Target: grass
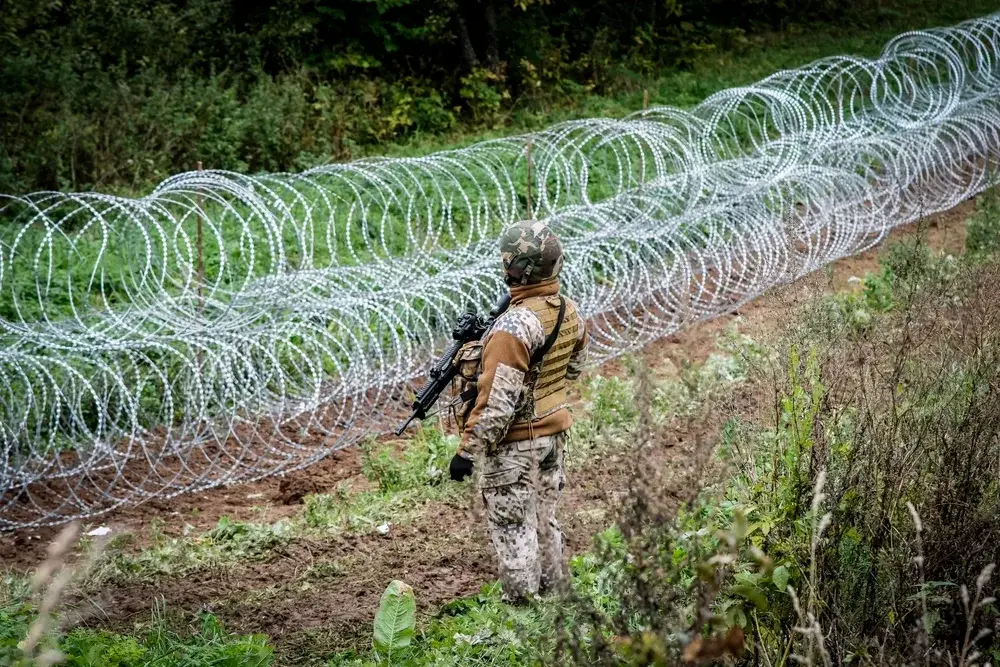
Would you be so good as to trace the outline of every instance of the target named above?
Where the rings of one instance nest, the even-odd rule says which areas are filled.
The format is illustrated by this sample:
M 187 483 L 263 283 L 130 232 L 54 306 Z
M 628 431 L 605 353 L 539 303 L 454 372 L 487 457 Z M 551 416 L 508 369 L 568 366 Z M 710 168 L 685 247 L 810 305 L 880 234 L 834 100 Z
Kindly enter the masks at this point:
M 168 665 L 180 667 L 200 667 L 215 666 L 266 667 L 274 661 L 274 650 L 263 635 L 236 635 L 226 631 L 215 616 L 204 613 L 199 615 L 193 628 L 184 634 L 168 629 L 166 622 L 155 615 L 148 628 L 132 635 L 79 628 L 50 637 L 50 643 L 61 653 L 64 664 L 82 667 L 145 667 L 155 665 Z M 18 645 L 35 617 L 35 610 L 29 603 L 22 601 L 0 607 L 0 664 L 16 667 L 34 667 L 43 663 L 28 662 Z
M 270 664 L 274 653 L 263 635 L 241 636 L 227 632 L 211 613 L 199 613 L 196 626 L 183 634 L 168 629 L 163 604 L 157 604 L 151 623 L 141 631 L 127 635 L 78 627 L 66 630 L 66 620 L 55 616 L 71 584 L 88 570 L 101 551 L 92 545 L 88 557 L 71 563 L 68 556 L 79 536 L 79 525 L 70 523 L 48 547 L 48 556 L 29 580 L 8 574 L 0 583 L 0 664 L 11 667 L 47 667 L 61 662 L 80 666 L 131 667 L 165 664 L 199 667 L 206 665 L 233 665 L 263 667 Z
M 268 525 L 232 521 L 223 516 L 214 529 L 204 534 L 188 537 L 169 538 L 154 533 L 153 544 L 136 552 L 130 549 L 135 537 L 129 534 L 116 536 L 90 575 L 89 587 L 98 588 L 110 582 L 145 580 L 162 576 L 182 576 L 198 570 L 227 568 L 236 563 L 251 561 L 267 557 L 271 551 L 287 543 L 291 536 L 290 527 L 283 523 Z
M 222 517 L 215 528 L 205 533 L 166 537 L 154 525 L 151 545 L 136 550 L 134 534 L 117 535 L 91 572 L 87 587 L 95 590 L 110 582 L 120 583 L 153 579 L 163 576 L 178 577 L 197 571 L 233 568 L 250 561 L 268 558 L 273 551 L 297 539 L 329 538 L 342 533 L 365 534 L 388 529 L 388 524 L 403 524 L 419 516 L 429 502 L 468 503 L 469 486 L 451 482 L 446 470 L 457 445 L 457 438 L 426 426 L 405 442 L 378 443 L 371 441 L 363 445 L 363 478 L 340 483 L 334 492 L 307 495 L 300 513 L 273 523 L 241 522 Z

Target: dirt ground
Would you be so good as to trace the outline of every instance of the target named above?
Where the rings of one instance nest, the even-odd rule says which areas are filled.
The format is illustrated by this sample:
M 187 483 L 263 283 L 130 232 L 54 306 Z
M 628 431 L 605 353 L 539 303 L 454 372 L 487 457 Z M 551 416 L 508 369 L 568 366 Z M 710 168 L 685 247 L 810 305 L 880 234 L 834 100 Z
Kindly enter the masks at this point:
M 414 587 L 420 612 L 426 615 L 453 598 L 475 593 L 484 584 L 495 579 L 495 567 L 478 506 L 470 494 L 467 504 L 432 503 L 414 522 L 393 527 L 388 535 L 344 535 L 321 541 L 298 539 L 261 562 L 251 562 L 229 570 L 210 571 L 94 591 L 75 603 L 83 624 L 122 630 L 149 621 L 155 599 L 162 597 L 170 613 L 180 615 L 207 609 L 217 614 L 230 631 L 267 633 L 278 648 L 282 663 L 297 664 L 367 641 L 380 594 L 391 579 L 402 579 Z M 186 524 L 201 532 L 214 527 L 223 515 L 239 521 L 271 522 L 298 511 L 305 494 L 331 491 L 339 482 L 361 476 L 361 456 L 357 449 L 347 449 L 299 472 L 236 487 L 222 488 L 119 510 L 93 524 L 110 526 L 114 533 L 134 533 L 140 546 L 149 542 L 152 522 L 163 535 L 178 535 Z M 851 279 L 877 269 L 880 247 L 858 256 L 846 258 L 797 282 L 774 289 L 734 313 L 708 321 L 649 345 L 640 355 L 655 376 L 670 376 L 683 362 L 704 360 L 715 348 L 716 337 L 738 317 L 741 331 L 759 341 L 775 335 L 794 321 L 793 312 L 821 293 L 853 288 Z M 614 501 L 608 491 L 625 487 L 632 463 L 610 456 L 575 472 L 568 482 L 560 517 L 571 553 L 589 548 L 593 535 L 611 524 Z M 973 210 L 972 201 L 892 233 L 892 241 L 921 233 L 930 246 L 957 254 L 964 248 L 965 221 Z M 24 570 L 38 563 L 54 531 L 23 531 L 0 538 L 0 568 Z M 692 453 L 691 433 L 681 433 L 659 453 L 664 460 L 679 464 Z M 336 574 L 319 580 L 302 576 L 310 565 L 333 563 Z M 605 375 L 623 372 L 614 361 L 599 369 Z M 708 422 L 700 427 L 706 432 L 714 427 Z
M 476 593 L 484 584 L 496 579 L 495 566 L 479 508 L 470 495 L 467 505 L 432 502 L 415 522 L 392 527 L 390 534 L 343 535 L 320 541 L 298 540 L 271 555 L 268 560 L 231 570 L 199 572 L 182 578 L 169 578 L 101 591 L 76 606 L 89 625 L 122 629 L 149 620 L 153 600 L 162 595 L 172 613 L 188 613 L 203 610 L 213 611 L 234 632 L 266 632 L 278 648 L 284 663 L 299 664 L 339 649 L 362 646 L 370 640 L 371 624 L 381 593 L 392 579 L 400 579 L 413 586 L 421 615 L 429 614 L 451 599 Z M 588 548 L 592 536 L 609 525 L 607 489 L 620 488 L 628 471 L 621 461 L 583 469 L 574 474 L 560 508 L 569 551 L 576 553 Z M 311 566 L 323 563 L 336 565 L 337 574 L 317 581 L 302 576 Z

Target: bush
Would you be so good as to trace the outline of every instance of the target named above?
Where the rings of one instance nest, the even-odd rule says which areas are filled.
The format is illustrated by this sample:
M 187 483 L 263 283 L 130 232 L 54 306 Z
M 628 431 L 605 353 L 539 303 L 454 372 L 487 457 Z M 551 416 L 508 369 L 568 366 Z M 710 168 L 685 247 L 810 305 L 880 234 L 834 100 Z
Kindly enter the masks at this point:
M 996 655 L 989 628 L 1000 619 L 993 601 L 993 566 L 1000 558 L 1000 526 L 997 509 L 1000 450 L 1000 305 L 991 297 L 1000 269 L 996 259 L 955 266 L 910 245 L 891 254 L 882 272 L 865 282 L 873 289 L 859 298 L 893 305 L 873 310 L 870 325 L 841 338 L 839 324 L 795 331 L 784 344 L 785 364 L 775 364 L 768 354 L 748 359 L 757 396 L 774 396 L 773 406 L 761 406 L 757 419 L 733 419 L 723 428 L 721 450 L 731 472 L 720 486 L 703 487 L 697 465 L 688 469 L 689 483 L 666 480 L 652 463 L 639 467 L 622 503 L 618 528 L 599 542 L 597 553 L 576 564 L 576 596 L 566 604 L 575 621 L 559 624 L 552 647 L 564 664 L 668 665 L 682 661 L 712 661 L 732 652 L 746 664 L 785 664 L 791 654 L 810 664 L 956 664 L 964 654 Z M 658 438 L 656 425 L 642 416 L 633 460 L 650 461 L 641 451 Z M 638 390 L 634 399 L 640 416 L 655 399 Z M 841 317 L 821 305 L 811 318 Z
M 531 0 L 509 4 L 491 0 L 458 6 L 450 0 L 401 0 L 389 3 L 309 4 L 292 0 L 179 2 L 172 0 L 38 2 L 6 0 L 0 26 L 0 192 L 20 193 L 40 189 L 140 190 L 171 173 L 192 169 L 199 160 L 208 168 L 248 171 L 297 169 L 358 156 L 386 141 L 448 131 L 463 123 L 467 128 L 493 127 L 508 121 L 516 103 L 548 111 L 554 105 L 575 108 L 588 92 L 636 91 L 667 68 L 687 68 L 720 46 L 738 54 L 762 30 L 810 22 L 839 25 L 914 27 L 913 23 L 944 23 L 993 9 L 981 0 L 970 0 L 938 9 L 913 0 L 875 7 L 869 0 L 799 2 L 715 0 L 705 3 L 642 1 L 625 11 L 609 0 L 556 4 Z M 702 96 L 722 83 L 699 87 Z
M 1000 436 L 1000 396 L 997 392 L 1000 346 L 991 332 L 1000 313 L 988 290 L 1000 275 L 1000 266 L 995 264 L 964 272 L 943 295 L 933 274 L 924 274 L 906 308 L 863 332 L 850 344 L 834 342 L 803 357 L 791 346 L 786 378 L 771 377 L 779 391 L 775 406 L 776 422 L 769 428 L 746 427 L 733 430 L 736 475 L 731 496 L 751 511 L 750 544 L 789 569 L 789 581 L 801 588 L 806 581 L 822 607 L 816 613 L 834 660 L 874 660 L 876 650 L 909 662 L 918 644 L 944 652 L 960 642 L 967 625 L 948 590 L 973 581 L 1000 557 L 995 498 Z M 796 618 L 789 600 L 773 590 L 766 595 L 767 606 L 756 609 L 759 626 L 776 637 L 786 636 Z M 815 548 L 811 542 L 814 518 L 810 499 L 821 475 L 825 475 L 825 538 Z M 917 531 L 909 506 L 920 513 L 922 532 Z M 989 623 L 993 612 L 988 608 L 981 622 Z M 919 573 L 913 556 L 921 557 Z M 812 574 L 801 565 L 811 562 Z
M 203 77 L 185 69 L 170 76 L 150 67 L 125 79 L 114 73 L 81 76 L 68 73 L 57 96 L 65 99 L 59 109 L 42 109 L 22 122 L 5 125 L 0 136 L 6 148 L 0 161 L 0 192 L 19 192 L 40 187 L 53 189 L 120 188 L 135 190 L 180 170 L 191 170 L 200 160 L 205 167 L 245 172 L 303 169 L 335 159 L 349 159 L 360 147 L 417 132 L 444 132 L 457 121 L 440 93 L 427 82 L 413 78 L 397 84 L 363 79 L 337 84 L 315 82 L 304 69 L 275 77 L 259 71 L 246 76 L 222 74 Z M 34 69 L 23 63 L 7 70 L 20 68 L 23 78 L 33 77 Z M 21 86 L 29 99 L 32 95 L 29 82 Z

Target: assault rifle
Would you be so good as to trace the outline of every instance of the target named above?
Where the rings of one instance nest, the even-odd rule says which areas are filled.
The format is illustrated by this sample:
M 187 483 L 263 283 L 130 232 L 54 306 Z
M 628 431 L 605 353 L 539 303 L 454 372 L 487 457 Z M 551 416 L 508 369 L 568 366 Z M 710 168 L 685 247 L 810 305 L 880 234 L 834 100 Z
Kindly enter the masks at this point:
M 400 436 L 413 420 L 426 418 L 430 409 L 458 372 L 458 366 L 453 363 L 455 355 L 464 344 L 480 339 L 501 314 L 507 310 L 510 302 L 510 293 L 505 293 L 486 317 L 482 317 L 471 311 L 465 313 L 460 316 L 452 332 L 453 341 L 431 368 L 426 383 L 416 396 L 412 405 L 412 413 L 405 423 L 398 427 L 394 433 Z

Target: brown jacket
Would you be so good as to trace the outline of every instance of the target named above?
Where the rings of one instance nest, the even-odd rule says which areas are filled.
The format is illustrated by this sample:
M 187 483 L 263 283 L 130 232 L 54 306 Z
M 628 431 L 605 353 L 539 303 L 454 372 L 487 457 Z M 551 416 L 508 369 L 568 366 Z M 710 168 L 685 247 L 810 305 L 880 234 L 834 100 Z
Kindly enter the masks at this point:
M 528 365 L 532 354 L 543 347 L 552 325 L 547 330 L 533 311 L 521 304 L 527 299 L 557 295 L 560 288 L 559 279 L 551 279 L 538 284 L 511 287 L 511 305 L 486 335 L 482 354 L 481 371 L 477 385 L 478 397 L 466 423 L 460 451 L 475 457 L 483 454 L 493 446 L 502 442 L 520 441 L 561 432 L 570 428 L 573 420 L 567 408 L 561 407 L 532 420 L 515 419 L 523 411 L 525 398 L 532 395 L 533 387 L 527 384 L 536 380 Z M 576 338 L 565 374 L 566 379 L 572 380 L 578 377 L 586 360 L 588 337 L 580 318 Z M 569 312 L 575 313 L 575 305 L 568 298 Z

